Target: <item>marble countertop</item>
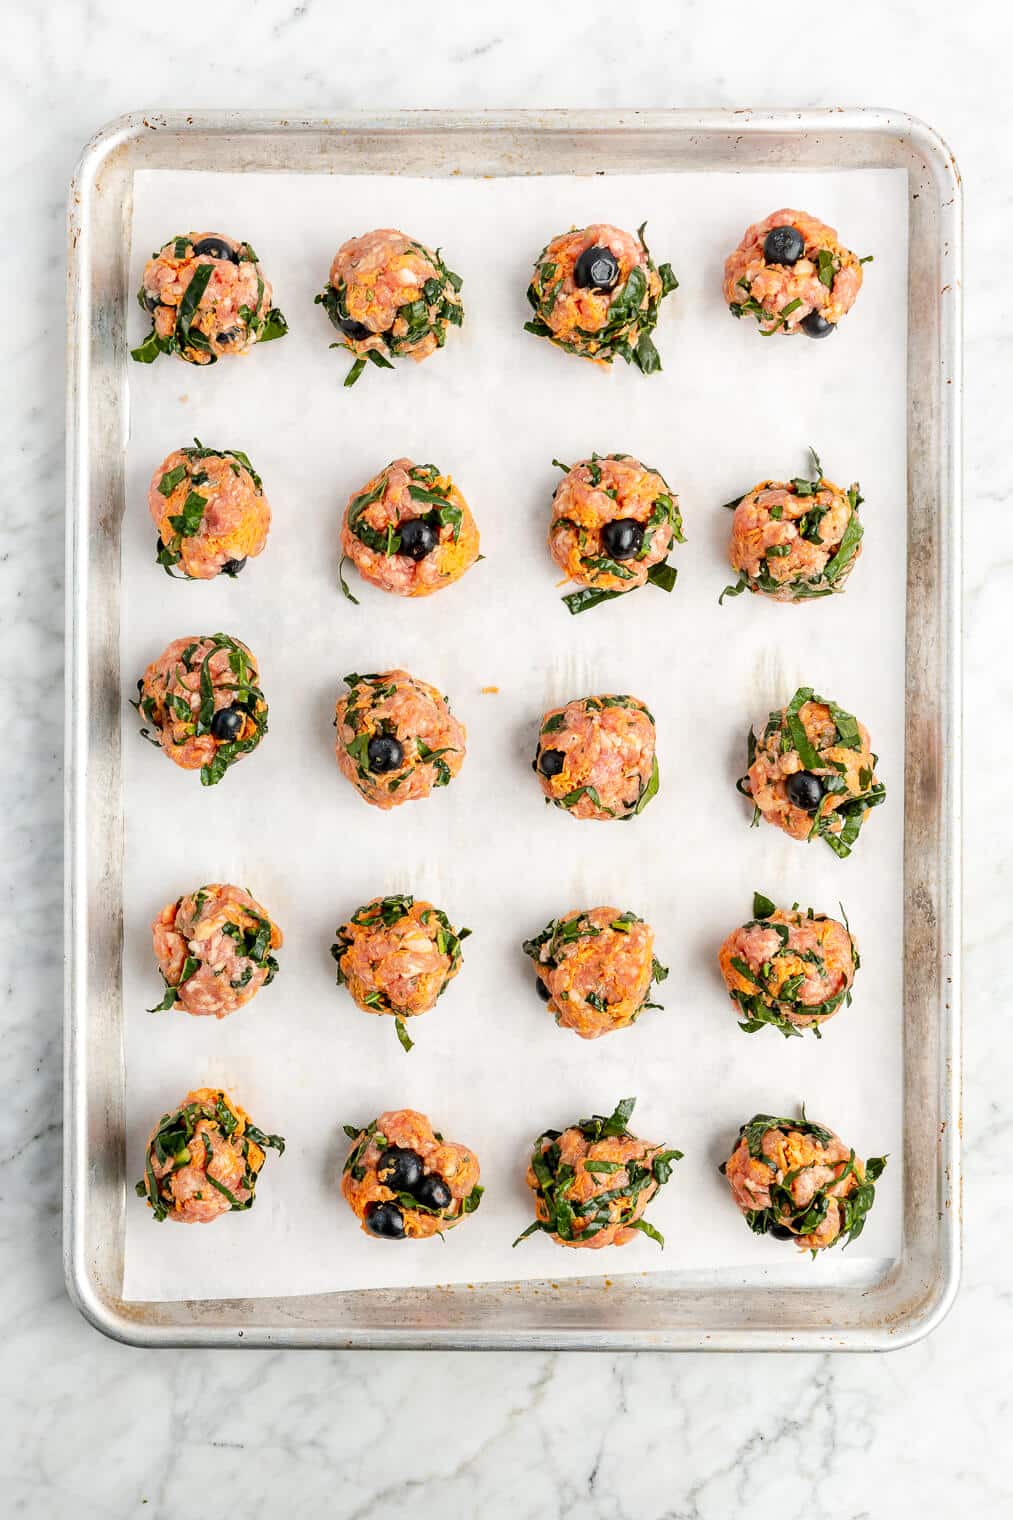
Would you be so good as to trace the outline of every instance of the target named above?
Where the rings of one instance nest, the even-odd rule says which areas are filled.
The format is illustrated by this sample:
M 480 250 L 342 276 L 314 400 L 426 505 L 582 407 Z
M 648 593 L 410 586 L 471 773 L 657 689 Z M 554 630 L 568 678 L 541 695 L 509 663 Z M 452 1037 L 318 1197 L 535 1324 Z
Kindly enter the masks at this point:
M 900 0 L 853 0 L 845 13 L 806 12 L 795 42 L 791 17 L 730 0 L 721 6 L 646 0 L 625 14 L 591 0 L 576 8 L 516 3 L 503 13 L 454 1 L 429 9 L 389 0 L 365 27 L 360 12 L 314 0 L 226 0 L 191 17 L 111 0 L 18 7 L 6 20 L 2 265 L 12 348 L 0 375 L 8 439 L 0 579 L 0 661 L 11 740 L 5 749 L 0 835 L 4 900 L 0 927 L 7 1103 L 0 1112 L 2 1420 L 0 1482 L 8 1513 L 57 1520 L 233 1510 L 252 1520 L 282 1513 L 393 1516 L 411 1506 L 450 1517 L 711 1517 L 953 1515 L 958 1506 L 1005 1514 L 1013 1493 L 1005 1446 L 1013 1319 L 1007 1252 L 1013 1247 L 1004 1161 L 1013 1048 L 989 984 L 1012 955 L 1009 809 L 995 806 L 1013 738 L 1013 679 L 993 654 L 1003 596 L 1013 594 L 1013 566 L 1004 537 L 969 537 L 965 617 L 968 721 L 965 1196 L 966 1262 L 961 1296 L 947 1321 L 924 1343 L 884 1356 L 735 1356 L 137 1352 L 104 1340 L 81 1321 L 64 1294 L 60 1250 L 64 216 L 66 186 L 82 143 L 101 123 L 127 110 L 177 106 L 302 108 L 890 105 L 931 122 L 953 146 L 967 183 L 967 520 L 971 534 L 1008 494 L 999 453 L 1008 428 L 1003 369 L 1010 343 L 996 317 L 1005 294 L 1013 141 L 987 88 L 1013 41 L 1009 8 L 980 0 L 972 13 Z

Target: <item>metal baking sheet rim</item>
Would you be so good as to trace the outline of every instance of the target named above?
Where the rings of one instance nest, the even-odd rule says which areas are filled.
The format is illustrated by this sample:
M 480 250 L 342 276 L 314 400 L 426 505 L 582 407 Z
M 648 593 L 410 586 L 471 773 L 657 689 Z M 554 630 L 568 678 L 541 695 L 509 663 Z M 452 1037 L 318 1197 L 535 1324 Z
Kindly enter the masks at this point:
M 650 1350 L 882 1350 L 910 1344 L 935 1329 L 955 1300 L 960 1274 L 960 996 L 961 184 L 954 156 L 933 129 L 903 113 L 867 107 L 819 111 L 703 111 L 336 114 L 138 113 L 109 123 L 86 145 L 70 188 L 68 228 L 65 1112 L 64 1257 L 68 1294 L 88 1321 L 111 1338 L 139 1346 Z M 218 168 L 327 172 L 332 160 L 346 171 L 351 147 L 372 172 L 446 172 L 472 155 L 471 173 L 572 172 L 576 153 L 582 169 L 653 167 L 906 167 L 909 177 L 907 728 L 905 749 L 904 1234 L 901 1256 L 877 1283 L 849 1288 L 714 1287 L 620 1280 L 605 1291 L 601 1279 L 339 1294 L 277 1299 L 127 1303 L 119 1295 L 125 1182 L 119 886 L 117 601 L 126 409 L 126 266 L 132 173 L 142 166 Z

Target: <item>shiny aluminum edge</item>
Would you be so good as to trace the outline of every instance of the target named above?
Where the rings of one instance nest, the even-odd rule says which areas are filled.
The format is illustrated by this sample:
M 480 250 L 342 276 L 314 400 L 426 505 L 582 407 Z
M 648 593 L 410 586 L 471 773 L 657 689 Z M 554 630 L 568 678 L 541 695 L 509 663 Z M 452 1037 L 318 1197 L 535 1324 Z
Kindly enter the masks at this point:
M 137 114 L 112 121 L 86 145 L 71 185 L 68 222 L 65 1138 L 64 1253 L 67 1290 L 82 1314 L 106 1335 L 139 1346 L 650 1350 L 881 1350 L 909 1344 L 933 1330 L 955 1300 L 960 1270 L 960 1006 L 961 186 L 952 152 L 932 129 L 902 112 L 859 108 L 824 111 L 712 111 L 324 114 L 230 112 Z M 593 147 L 596 165 L 669 167 L 907 166 L 911 186 L 908 402 L 909 546 L 905 857 L 905 1218 L 902 1257 L 877 1283 L 836 1289 L 670 1285 L 662 1277 L 602 1293 L 599 1280 L 418 1290 L 395 1297 L 385 1291 L 256 1300 L 129 1304 L 119 1296 L 125 1194 L 122 1021 L 119 994 L 121 836 L 118 815 L 118 536 L 127 409 L 124 319 L 132 174 L 139 167 L 325 171 L 348 152 L 350 140 L 375 160 L 396 147 L 399 172 L 448 172 L 471 142 L 483 172 L 534 173 L 571 168 L 571 154 Z

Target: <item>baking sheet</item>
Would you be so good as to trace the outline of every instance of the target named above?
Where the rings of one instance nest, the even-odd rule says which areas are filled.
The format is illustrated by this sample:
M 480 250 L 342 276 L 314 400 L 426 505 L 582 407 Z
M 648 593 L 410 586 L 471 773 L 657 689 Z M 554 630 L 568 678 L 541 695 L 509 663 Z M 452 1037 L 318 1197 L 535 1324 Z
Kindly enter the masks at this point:
M 287 1136 L 286 1156 L 270 1158 L 252 1212 L 208 1231 L 174 1231 L 128 1201 L 124 1293 L 129 1300 L 291 1294 L 364 1287 L 681 1270 L 808 1275 L 810 1266 L 749 1235 L 714 1168 L 754 1110 L 792 1112 L 799 1098 L 865 1155 L 901 1149 L 902 752 L 905 499 L 906 179 L 899 170 L 830 173 L 481 180 L 138 173 L 135 182 L 132 283 L 151 249 L 188 227 L 232 230 L 256 246 L 293 332 L 242 363 L 199 371 L 170 361 L 131 369 L 121 646 L 128 681 L 175 636 L 223 628 L 246 640 L 259 658 L 272 724 L 262 748 L 208 792 L 141 741 L 124 692 L 124 973 L 129 1161 L 139 1176 L 149 1126 L 193 1085 L 226 1085 L 262 1127 Z M 747 728 L 804 682 L 833 696 L 869 726 L 889 793 L 849 862 L 748 826 L 749 808 L 734 793 Z M 557 457 L 569 460 L 626 448 L 661 469 L 680 496 L 689 541 L 676 552 L 680 581 L 670 598 L 650 588 L 572 620 L 561 605 L 543 540 Z M 646 217 L 654 257 L 672 261 L 682 288 L 664 304 L 656 336 L 665 371 L 649 381 L 630 369 L 603 375 L 521 332 L 530 261 L 555 230 L 599 219 L 634 227 Z M 535 1133 L 610 1107 L 627 1092 L 639 1095 L 633 1129 L 687 1151 L 649 1215 L 669 1240 L 663 1253 L 644 1238 L 600 1261 L 535 1236 L 512 1253 L 510 1243 L 531 1217 L 523 1167 Z M 330 325 L 311 301 L 342 238 L 377 225 L 400 225 L 443 252 L 464 279 L 465 325 L 431 361 L 341 387 L 348 356 L 328 349 Z M 867 548 L 843 598 L 795 609 L 744 598 L 719 606 L 728 518 L 719 505 L 764 476 L 803 472 L 812 441 L 831 479 L 863 482 Z M 391 457 L 432 460 L 453 474 L 477 515 L 487 559 L 443 595 L 413 605 L 355 585 L 359 609 L 340 598 L 336 576 L 338 522 L 346 497 Z M 816 1041 L 740 1034 L 714 963 L 723 934 L 750 915 L 752 889 L 830 911 L 843 900 L 863 952 L 855 1003 Z M 480 1212 L 440 1242 L 386 1249 L 361 1234 L 336 1189 L 345 1142 L 339 1125 L 407 1104 L 479 1153 L 487 1192 Z M 469 757 L 458 780 L 423 804 L 380 816 L 336 772 L 330 723 L 342 673 L 398 664 L 441 686 L 469 728 Z M 832 344 L 763 339 L 722 309 L 720 264 L 746 224 L 778 205 L 802 205 L 839 227 L 850 246 L 876 255 L 858 306 Z M 633 908 L 651 921 L 670 976 L 657 1011 L 623 1033 L 585 1044 L 547 1019 L 518 943 L 557 913 L 602 902 Z M 143 1012 L 161 993 L 147 926 L 164 901 L 216 878 L 248 885 L 287 932 L 277 982 L 224 1024 Z M 155 567 L 145 487 L 158 460 L 192 436 L 250 452 L 275 511 L 269 548 L 235 583 L 176 584 Z M 603 690 L 631 690 L 656 714 L 663 789 L 644 815 L 622 831 L 580 823 L 544 805 L 528 766 L 541 711 L 570 697 Z M 431 898 L 472 929 L 461 974 L 403 1053 L 389 1021 L 364 1016 L 333 983 L 332 929 L 368 897 L 401 889 Z M 825 1284 L 897 1255 L 900 1243 L 900 1166 L 887 1170 L 864 1236 L 811 1265 Z

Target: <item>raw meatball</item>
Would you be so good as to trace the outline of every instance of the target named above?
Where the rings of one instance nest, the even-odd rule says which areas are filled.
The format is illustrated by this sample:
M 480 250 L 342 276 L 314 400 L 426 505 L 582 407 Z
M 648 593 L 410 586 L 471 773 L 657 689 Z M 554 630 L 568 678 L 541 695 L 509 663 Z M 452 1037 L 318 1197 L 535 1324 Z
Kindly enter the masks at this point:
M 148 667 L 138 684 L 139 700 L 132 704 L 155 730 L 155 737 L 144 727 L 140 733 L 183 769 L 200 769 L 201 783 L 208 786 L 218 783 L 231 765 L 256 748 L 267 729 L 268 706 L 259 685 L 257 662 L 245 644 L 224 633 L 178 638 Z
M 725 262 L 724 295 L 734 316 L 754 315 L 763 334 L 804 332 L 815 339 L 829 335 L 854 304 L 862 283 L 862 260 L 840 244 L 835 230 L 804 212 L 783 209 L 750 226 Z
M 643 240 L 644 222 L 635 236 L 605 223 L 561 234 L 548 244 L 537 259 L 527 294 L 536 316 L 524 325 L 527 331 L 546 338 L 564 350 L 609 366 L 617 355 L 647 375 L 661 369 L 660 358 L 651 337 L 657 322 L 660 301 L 679 284 L 667 262 L 657 269 Z
M 648 1000 L 653 982 L 663 982 L 669 971 L 654 957 L 654 932 L 637 914 L 608 906 L 584 911 L 576 910 L 557 920 L 552 920 L 538 936 L 524 942 L 523 949 L 535 963 L 538 990 L 558 1024 L 585 1039 L 592 1039 L 632 1024 L 645 1009 L 662 1006 Z
M 343 1126 L 353 1143 L 343 1168 L 341 1191 L 367 1234 L 386 1239 L 425 1238 L 445 1232 L 479 1207 L 483 1192 L 478 1159 L 467 1147 L 446 1140 L 433 1130 L 427 1116 L 409 1109 L 384 1112 L 367 1127 Z
M 432 789 L 448 785 L 460 769 L 465 757 L 466 729 L 451 713 L 447 699 L 434 687 L 409 675 L 403 669 L 368 675 L 349 674 L 344 679 L 350 690 L 338 699 L 336 710 L 336 754 L 339 767 L 367 802 L 384 810 L 428 796 Z
M 721 597 L 738 595 L 746 589 L 781 602 L 798 602 L 842 591 L 860 553 L 864 529 L 858 515 L 862 499 L 857 481 L 844 490 L 823 477 L 818 457 L 813 453 L 814 478 L 797 478 L 787 482 L 764 480 L 729 507 L 734 509 L 729 549 L 730 564 L 740 577 L 735 585 L 726 588 Z
M 548 540 L 551 555 L 568 579 L 585 588 L 562 598 L 573 614 L 638 588 L 648 581 L 666 591 L 673 589 L 678 571 L 666 561 L 676 542 L 684 542 L 678 499 L 660 474 L 629 455 L 615 454 L 603 457 L 593 453 L 590 459 L 569 468 L 554 461 L 566 474 L 554 493 Z
M 378 898 L 360 908 L 336 930 L 337 942 L 330 948 L 337 965 L 337 985 L 345 985 L 358 1006 L 369 1013 L 393 1015 L 399 1039 L 406 1050 L 413 1048 L 403 1021 L 431 1010 L 461 967 L 461 942 L 472 932 L 468 929 L 455 930 L 444 912 L 428 902 L 401 894 Z
M 786 708 L 771 712 L 761 736 L 749 733 L 747 775 L 739 780 L 737 789 L 754 803 L 753 824 L 762 816 L 798 841 L 823 838 L 841 859 L 850 853 L 869 810 L 885 801 L 886 787 L 874 775 L 878 757 L 871 753 L 868 731 L 854 717 L 829 700 L 814 694 L 810 687 L 799 688 Z
M 682 1157 L 683 1152 L 644 1142 L 631 1134 L 626 1127 L 637 1099 L 624 1098 L 608 1118 L 598 1115 L 563 1130 L 547 1130 L 536 1139 L 526 1179 L 535 1196 L 535 1218 L 514 1244 L 541 1229 L 561 1246 L 596 1249 L 610 1245 L 625 1245 L 640 1231 L 664 1246 L 663 1236 L 641 1217 L 660 1186 L 670 1179 L 672 1162 Z
M 234 578 L 244 567 L 248 557 L 259 555 L 265 545 L 272 517 L 260 478 L 246 454 L 238 450 L 221 451 L 205 447 L 195 438 L 195 447 L 173 450 L 155 471 L 148 492 L 149 509 L 158 533 L 156 558 L 170 576 L 177 564 L 187 579 L 211 579 L 222 573 Z
M 177 1109 L 163 1115 L 149 1137 L 144 1178 L 136 1184 L 136 1195 L 146 1198 L 157 1222 L 169 1218 L 184 1223 L 212 1222 L 225 1212 L 247 1210 L 253 1206 L 257 1177 L 264 1163 L 267 1148 L 283 1153 L 286 1144 L 281 1136 L 265 1134 L 250 1121 L 245 1111 L 220 1089 L 202 1088 L 189 1092 Z
M 653 717 L 641 701 L 626 695 L 600 695 L 575 700 L 544 715 L 533 765 L 547 801 L 570 812 L 575 818 L 600 820 L 629 818 L 641 812 L 658 790 L 658 767 L 655 755 L 655 727 Z
M 248 242 L 238 242 L 219 233 L 190 233 L 171 240 L 146 263 L 137 301 L 152 318 L 152 331 L 143 344 L 132 352 L 133 359 L 150 364 L 162 353 L 174 353 L 187 362 L 200 365 L 212 364 L 220 357 L 247 353 L 254 344 L 285 336 L 289 328 L 283 314 L 271 305 L 272 289 L 261 273 L 257 256 Z
M 738 1141 L 728 1160 L 720 1168 L 731 1188 L 734 1199 L 755 1234 L 769 1233 L 779 1240 L 795 1237 L 798 1247 L 815 1252 L 858 1237 L 875 1197 L 874 1184 L 886 1166 L 885 1158 L 871 1158 L 864 1164 L 830 1129 L 807 1120 L 804 1116 L 795 1120 L 759 1114 L 740 1128 Z
M 851 999 L 851 986 L 860 962 L 857 946 L 847 924 L 809 910 L 778 910 L 769 899 L 755 893 L 752 920 L 728 935 L 719 952 L 719 965 L 732 1000 L 743 1018 L 740 1028 L 751 1033 L 769 1025 L 778 1028 L 787 1037 L 810 1027 L 818 1038 L 821 1026 Z
M 178 1007 L 188 1014 L 222 1019 L 250 1001 L 261 987 L 271 983 L 279 967 L 271 951 L 282 946 L 282 933 L 259 903 L 244 889 L 228 884 L 209 884 L 166 905 L 152 924 L 153 948 L 167 991 L 154 1012 Z
M 447 267 L 440 255 L 395 229 L 379 229 L 344 242 L 334 256 L 327 285 L 315 299 L 323 307 L 342 340 L 330 346 L 346 348 L 356 357 L 343 384 L 354 385 L 368 360 L 383 369 L 392 369 L 391 358 L 411 357 L 418 363 L 445 344 L 448 325 L 461 326 L 464 311 L 459 296 L 462 279 Z
M 342 555 L 350 559 L 363 578 L 382 590 L 409 597 L 426 596 L 458 580 L 479 557 L 479 533 L 467 503 L 449 476 L 442 475 L 434 465 L 418 466 L 405 457 L 391 463 L 350 498 L 345 513 L 341 539 Z M 341 585 L 347 597 L 355 602 L 341 575 Z

